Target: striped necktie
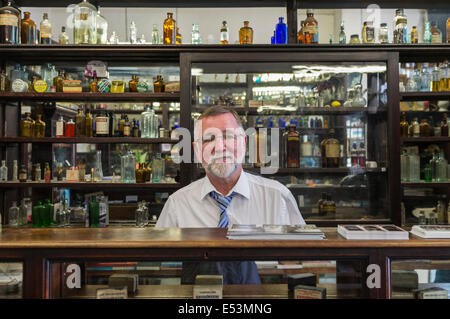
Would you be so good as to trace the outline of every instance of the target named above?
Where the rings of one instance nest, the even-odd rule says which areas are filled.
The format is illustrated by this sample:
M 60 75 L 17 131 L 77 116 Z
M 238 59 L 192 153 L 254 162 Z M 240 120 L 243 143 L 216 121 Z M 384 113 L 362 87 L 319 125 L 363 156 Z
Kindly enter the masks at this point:
M 219 228 L 223 228 L 228 226 L 228 217 L 226 213 L 226 210 L 229 205 L 230 204 L 232 199 L 237 193 L 233 192 L 230 196 L 221 196 L 215 191 L 211 191 L 213 192 L 210 192 L 211 197 L 214 198 L 219 205 L 220 211 L 220 219 L 218 225 Z

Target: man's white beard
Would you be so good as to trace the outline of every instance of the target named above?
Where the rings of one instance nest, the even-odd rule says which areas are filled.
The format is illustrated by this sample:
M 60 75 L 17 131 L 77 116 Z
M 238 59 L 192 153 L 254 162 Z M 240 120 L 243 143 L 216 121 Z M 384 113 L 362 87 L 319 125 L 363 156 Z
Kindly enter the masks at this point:
M 210 173 L 219 178 L 228 178 L 238 167 L 241 161 L 236 161 L 233 154 L 227 153 L 225 158 L 225 162 L 223 162 L 223 156 L 218 157 L 214 157 L 211 159 L 211 163 L 207 164 L 202 166 Z M 217 162 L 218 159 L 221 162 Z

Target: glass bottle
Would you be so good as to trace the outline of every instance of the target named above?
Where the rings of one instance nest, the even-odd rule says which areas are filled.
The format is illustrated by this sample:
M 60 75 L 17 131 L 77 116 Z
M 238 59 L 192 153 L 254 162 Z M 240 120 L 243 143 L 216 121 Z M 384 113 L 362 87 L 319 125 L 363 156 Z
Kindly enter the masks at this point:
M 95 136 L 98 137 L 108 137 L 109 135 L 109 117 L 105 109 L 99 109 L 102 111 L 96 115 L 95 120 Z
M 26 112 L 25 115 L 26 116 L 25 119 L 22 119 L 20 125 L 21 136 L 24 137 L 33 137 L 33 135 L 35 123 L 31 118 L 31 114 L 30 112 Z
M 192 25 L 191 42 L 193 44 L 201 44 L 202 42 L 201 36 L 199 30 L 199 26 L 198 24 L 194 24 Z
M 39 138 L 45 137 L 45 130 L 46 124 L 45 122 L 41 120 L 42 115 L 41 114 L 37 114 L 34 128 L 34 137 Z
M 135 173 L 136 175 L 136 183 L 145 183 L 145 172 L 143 168 L 143 164 L 141 163 L 139 163 L 138 166 L 138 168 Z
M 449 82 L 448 80 L 450 77 L 449 71 L 450 73 L 448 61 L 443 61 L 445 62 L 441 64 L 439 68 L 440 73 L 439 78 L 440 76 L 440 90 L 443 91 L 449 91 L 450 89 L 450 87 L 448 87 Z
M 13 160 L 13 168 L 12 177 L 12 181 L 17 182 L 18 180 L 18 164 L 17 160 Z
M 133 74 L 132 77 L 132 78 L 129 82 L 129 88 L 130 92 L 138 92 L 137 87 L 137 86 L 139 82 L 139 77 L 138 79 L 137 75 Z
M 227 23 L 228 22 L 224 21 L 222 22 L 222 26 L 220 30 L 220 44 L 229 44 L 229 36 Z
M 359 44 L 361 43 L 359 37 L 359 35 L 358 34 L 355 34 L 351 35 L 351 36 L 349 44 Z
M 420 137 L 426 137 L 431 136 L 431 131 L 432 129 L 430 125 L 427 121 L 426 119 L 422 119 L 420 125 L 419 132 L 420 130 Z
M 394 39 L 393 43 L 398 44 L 407 43 L 407 18 L 405 14 L 404 16 L 404 12 L 403 9 L 397 9 L 396 11 L 396 15 L 394 19 Z
M 410 178 L 409 177 L 409 155 L 406 149 L 402 149 L 401 158 L 400 156 L 401 162 L 401 181 L 404 182 L 409 182 Z
M 426 21 L 425 24 L 425 26 L 423 40 L 424 43 L 432 43 L 432 36 L 430 28 L 430 22 Z
M 19 171 L 19 181 L 22 182 L 26 182 L 27 180 L 27 171 L 25 167 L 25 165 L 22 165 Z
M 420 135 L 420 125 L 416 116 L 411 123 L 408 129 L 408 133 L 410 137 L 419 137 Z
M 28 210 L 27 205 L 25 199 L 22 199 L 19 208 L 19 226 L 27 225 L 27 218 Z
M 300 167 L 300 137 L 299 133 L 296 129 L 295 124 L 288 124 L 286 134 L 283 141 L 284 157 L 285 161 L 284 165 L 289 168 L 292 167 Z
M 438 155 L 437 159 L 436 160 L 436 182 L 446 182 L 447 180 L 447 167 L 448 163 L 444 156 L 444 154 L 442 150 L 441 151 Z
M 36 181 L 40 182 L 42 178 L 42 174 L 41 167 L 39 163 L 36 164 L 35 175 L 35 181 Z
M 63 83 L 64 79 L 63 77 L 62 70 L 58 70 L 58 74 L 53 80 L 53 84 L 56 88 L 56 92 L 63 92 Z
M 304 33 L 308 33 L 310 38 L 310 41 L 307 40 L 306 44 L 318 44 L 319 42 L 319 28 L 317 20 L 314 17 L 314 13 L 312 9 L 307 9 L 307 17 L 305 21 Z
M 55 136 L 60 138 L 65 136 L 65 128 L 66 124 L 62 116 L 61 115 L 59 119 L 56 123 L 56 134 Z
M 105 17 L 102 16 L 100 12 L 100 7 L 98 6 L 96 18 L 96 36 L 97 44 L 107 44 L 108 40 L 107 38 L 108 30 L 108 23 Z
M 117 36 L 115 31 L 113 31 L 111 35 L 109 40 L 109 44 L 119 44 L 119 40 L 118 36 Z
M 66 123 L 65 132 L 65 137 L 75 137 L 75 122 L 71 119 Z
M 426 164 L 424 170 L 424 181 L 427 182 L 432 182 L 432 170 L 430 164 Z
M 10 91 L 10 81 L 7 75 L 5 70 L 2 70 L 0 74 L 0 91 Z
M 300 44 L 304 44 L 306 43 L 305 36 L 304 32 L 305 22 L 303 19 L 300 24 L 300 29 L 297 35 L 297 42 Z
M 86 117 L 81 107 L 79 107 L 78 112 L 75 118 L 75 124 L 76 122 L 75 131 L 75 136 L 78 137 L 82 137 L 86 136 L 86 126 L 85 128 L 86 122 Z
M 411 36 L 411 43 L 413 44 L 417 44 L 418 42 L 418 35 L 416 26 L 414 26 L 412 27 Z
M 160 93 L 165 91 L 165 84 L 161 75 L 157 75 L 157 78 L 155 82 L 154 80 L 154 92 L 156 93 Z
M 344 29 L 344 21 L 341 22 L 339 37 L 339 44 L 346 44 L 346 35 Z
M 5 182 L 9 179 L 7 179 L 8 175 L 8 169 L 6 165 L 6 161 L 4 160 L 2 160 L 2 166 L 0 168 L 0 181 Z
M 253 42 L 253 30 L 250 26 L 249 28 L 249 21 L 244 21 L 244 27 L 240 28 L 239 32 L 239 36 L 240 44 L 252 44 Z
M 103 179 L 102 160 L 101 150 L 97 150 L 96 153 L 96 158 L 94 166 L 94 172 L 95 176 L 94 181 L 97 182 L 101 182 Z
M 40 36 L 40 44 L 51 44 L 51 24 L 48 19 L 48 14 L 46 13 L 43 14 L 43 19 L 40 24 L 40 28 L 39 32 Z
M 448 117 L 446 113 L 444 113 L 443 118 L 443 120 L 441 122 L 441 136 L 445 136 L 445 137 L 449 136 L 449 130 L 448 123 L 449 125 Z
M 145 111 L 141 114 L 141 118 L 142 128 L 141 137 L 146 138 L 157 138 L 158 136 L 158 118 L 153 110 L 148 104 Z
M 159 183 L 163 180 L 165 172 L 165 162 L 163 158 L 162 160 L 161 153 L 156 153 L 155 157 L 152 160 L 152 182 L 155 183 Z
M 74 6 L 73 13 L 73 28 L 74 32 L 73 34 L 74 44 L 97 44 L 97 31 L 96 29 L 97 25 L 96 21 L 97 17 L 97 9 L 91 4 L 85 0 Z
M 440 44 L 442 43 L 442 34 L 441 30 L 437 27 L 437 25 L 435 21 L 431 23 L 431 29 L 430 27 L 431 35 L 431 43 L 435 43 Z
M 12 6 L 12 1 L 8 1 L 6 6 L 0 8 L 0 44 L 20 44 L 20 11 Z
M 433 92 L 437 92 L 441 90 L 440 87 L 440 73 L 437 65 L 436 65 L 432 73 L 432 80 L 430 90 Z
M 379 35 L 379 43 L 383 44 L 388 43 L 388 28 L 386 23 L 382 23 L 380 24 Z
M 263 129 L 264 127 L 263 122 L 261 118 L 258 118 L 256 122 L 256 132 L 254 135 L 254 139 L 256 147 L 256 152 L 254 160 L 254 166 L 257 167 L 262 167 L 266 165 L 267 141 L 267 129 L 265 132 Z
M 95 75 L 92 79 L 92 80 L 89 84 L 89 92 L 93 93 L 97 93 L 99 92 L 98 87 L 98 79 Z M 95 71 L 94 72 L 95 74 Z
M 176 22 L 173 18 L 173 13 L 167 13 L 167 17 L 164 21 L 163 27 L 164 39 L 164 44 L 175 44 L 176 42 Z
M 160 44 L 159 39 L 159 34 L 157 26 L 157 24 L 153 24 L 152 37 L 152 44 Z
M 51 172 L 50 167 L 48 162 L 45 163 L 44 174 L 44 181 L 47 183 L 49 183 L 51 179 Z
M 359 147 L 358 154 L 358 165 L 363 168 L 367 167 L 366 166 L 366 153 L 365 144 L 362 142 L 361 142 Z
M 147 164 L 149 163 L 144 163 L 144 170 L 145 182 L 150 182 L 151 180 L 151 167 Z
M 19 225 L 19 209 L 16 205 L 16 201 L 13 201 L 12 205 L 9 209 L 8 220 L 8 225 L 11 227 L 18 227 Z
M 30 12 L 26 11 L 28 12 L 24 12 L 24 17 L 21 22 L 21 44 L 36 44 L 37 40 L 37 27 L 34 21 L 30 19 Z
M 408 137 L 408 127 L 409 125 L 406 119 L 406 115 L 405 112 L 402 112 L 402 118 L 400 124 L 400 137 Z
M 71 210 L 70 210 L 68 205 L 68 201 L 69 200 L 65 199 L 64 206 L 64 211 L 63 216 L 64 214 L 64 226 L 68 226 L 70 225 L 71 217 Z
M 446 42 L 449 43 L 450 43 L 450 18 L 448 18 L 446 22 L 446 35 L 447 33 Z
M 322 162 L 326 165 L 322 167 L 325 167 L 332 168 L 339 167 L 339 142 L 338 140 L 334 138 L 335 133 L 335 129 L 330 129 L 328 134 L 328 138 L 321 142 L 322 146 L 321 144 L 322 154 Z
M 99 203 L 96 198 L 96 196 L 93 196 L 90 201 L 89 204 L 89 227 L 94 228 L 100 227 L 100 217 L 99 215 L 100 211 L 100 207 Z
M 176 42 L 174 43 L 179 44 L 183 43 L 182 42 L 182 37 L 180 33 L 179 34 L 179 29 L 180 28 L 176 27 Z
M 375 43 L 375 30 L 373 26 L 373 22 L 371 21 L 365 21 L 364 24 L 362 32 L 362 42 L 365 43 Z
M 129 29 L 130 43 L 133 44 L 137 44 L 137 29 L 134 21 L 131 21 L 130 27 Z
M 278 44 L 286 44 L 288 43 L 287 32 L 287 26 L 283 21 L 284 18 L 283 17 L 279 17 L 279 21 L 275 28 L 275 35 L 276 33 L 275 40 L 276 40 L 275 43 Z
M 66 30 L 65 26 L 62 26 L 60 35 L 59 35 L 58 39 L 58 43 L 61 44 L 69 44 L 69 38 L 66 32 Z
M 89 110 L 88 110 L 86 114 L 85 121 L 85 136 L 88 137 L 93 137 L 93 118 Z
M 300 151 L 301 149 L 301 155 L 303 158 L 312 157 L 313 155 L 313 146 L 307 135 L 304 135 L 303 137 L 303 141 L 301 144 Z

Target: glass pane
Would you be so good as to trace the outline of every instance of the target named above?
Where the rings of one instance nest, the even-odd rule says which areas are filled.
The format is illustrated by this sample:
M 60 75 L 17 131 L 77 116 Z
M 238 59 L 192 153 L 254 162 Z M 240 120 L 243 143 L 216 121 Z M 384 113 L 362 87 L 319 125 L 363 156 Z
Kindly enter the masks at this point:
M 257 174 L 264 174 L 288 186 L 296 199 L 303 216 L 310 222 L 323 219 L 382 219 L 387 217 L 388 206 L 387 187 L 387 111 L 386 64 L 378 62 L 370 63 L 303 63 L 295 62 L 257 63 L 192 63 L 192 79 L 195 92 L 192 118 L 196 119 L 207 107 L 214 105 L 226 105 L 238 112 L 247 135 L 247 154 L 243 168 Z M 322 197 L 334 203 L 335 207 L 330 213 L 320 209 L 318 202 Z M 289 146 L 289 136 L 296 137 L 298 142 Z M 254 155 L 262 150 L 264 154 Z M 268 167 L 275 168 L 269 172 Z M 291 133 L 289 125 L 293 126 Z
M 23 298 L 22 286 L 23 280 L 23 264 L 15 262 L 0 262 L 0 298 L 5 299 L 19 299 Z

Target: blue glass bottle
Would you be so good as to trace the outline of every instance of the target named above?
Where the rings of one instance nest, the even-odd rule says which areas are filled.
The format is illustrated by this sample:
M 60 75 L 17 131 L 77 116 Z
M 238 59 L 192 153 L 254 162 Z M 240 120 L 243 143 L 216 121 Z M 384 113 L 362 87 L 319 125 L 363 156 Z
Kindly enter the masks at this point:
M 271 38 L 271 44 L 276 44 L 276 31 L 274 31 L 273 36 Z
M 275 33 L 276 33 L 275 38 L 275 43 L 278 44 L 287 44 L 287 26 L 283 21 L 284 18 L 283 17 L 279 17 L 279 22 L 276 26 Z

